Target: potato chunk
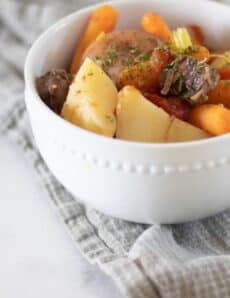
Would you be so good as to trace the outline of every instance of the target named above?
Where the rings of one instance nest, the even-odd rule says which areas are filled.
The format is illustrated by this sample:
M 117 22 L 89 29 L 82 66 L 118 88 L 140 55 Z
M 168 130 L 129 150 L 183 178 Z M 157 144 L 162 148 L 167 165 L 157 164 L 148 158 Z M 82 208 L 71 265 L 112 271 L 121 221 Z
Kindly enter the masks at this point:
M 144 142 L 165 142 L 167 132 L 170 125 L 171 120 L 169 115 L 162 109 L 150 102 L 135 88 L 131 86 L 126 86 L 120 91 L 118 95 L 117 116 L 117 126 L 116 137 L 121 139 Z
M 167 136 L 167 142 L 183 142 L 197 140 L 207 138 L 210 136 L 207 133 L 200 129 L 188 123 L 183 121 L 176 118 L 174 118 L 168 131 Z
M 116 119 L 114 113 L 118 97 L 117 89 L 111 79 L 105 74 L 103 70 L 90 59 L 87 57 L 76 75 L 74 80 L 70 87 L 66 102 L 63 107 L 61 114 L 66 120 L 83 128 L 106 136 L 113 137 L 116 130 Z

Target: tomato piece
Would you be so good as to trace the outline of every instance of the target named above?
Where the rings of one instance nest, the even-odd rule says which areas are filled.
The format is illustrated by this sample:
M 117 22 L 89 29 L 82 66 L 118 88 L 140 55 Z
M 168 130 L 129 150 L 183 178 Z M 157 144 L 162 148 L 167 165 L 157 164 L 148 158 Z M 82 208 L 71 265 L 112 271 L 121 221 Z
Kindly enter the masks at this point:
M 188 120 L 190 113 L 192 109 L 190 105 L 188 103 L 181 99 L 176 97 L 170 97 L 166 98 L 158 95 L 156 94 L 148 93 L 144 93 L 144 96 L 148 99 L 153 103 L 165 110 L 167 113 L 180 119 L 185 121 Z
M 221 78 L 221 80 L 230 80 L 230 66 L 226 67 L 219 69 L 219 73 Z
M 173 56 L 170 50 L 168 49 L 159 49 L 155 48 L 152 54 L 152 60 L 154 64 L 154 68 L 156 72 L 160 75 L 163 70 L 167 65 L 173 61 Z

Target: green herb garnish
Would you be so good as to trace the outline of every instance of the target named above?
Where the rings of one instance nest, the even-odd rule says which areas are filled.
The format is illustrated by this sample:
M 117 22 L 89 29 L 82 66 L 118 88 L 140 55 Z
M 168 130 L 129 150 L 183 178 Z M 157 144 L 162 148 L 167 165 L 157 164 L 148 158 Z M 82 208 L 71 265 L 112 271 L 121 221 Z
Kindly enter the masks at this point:
M 122 59 L 122 63 L 125 67 L 126 66 L 130 65 L 135 64 L 135 60 L 137 56 L 141 53 L 140 49 L 137 47 L 131 47 L 124 58 Z
M 151 52 L 143 52 L 135 58 L 135 63 L 145 62 L 149 60 L 150 60 L 151 54 Z
M 96 63 L 100 66 L 102 67 L 109 66 L 113 65 L 117 57 L 117 49 L 115 45 L 110 45 L 107 50 L 106 52 L 106 56 L 104 57 L 96 58 Z
M 87 74 L 88 76 L 92 76 L 94 73 L 91 71 L 90 70 Z
M 107 51 L 108 58 L 109 57 L 112 61 L 113 62 L 117 57 L 117 49 L 115 45 L 110 45 Z
M 184 54 L 187 55 L 191 55 L 195 53 L 198 53 L 200 48 L 200 46 L 198 45 L 192 45 L 190 46 L 184 50 Z
M 155 46 L 155 50 L 157 50 L 157 51 L 170 49 L 170 46 L 167 44 L 162 44 L 160 45 L 156 47 Z
M 107 114 L 105 115 L 106 119 L 108 119 L 112 124 L 114 121 L 114 120 L 112 116 Z
M 68 79 L 70 83 L 73 81 L 75 76 L 73 74 L 69 73 L 68 74 Z

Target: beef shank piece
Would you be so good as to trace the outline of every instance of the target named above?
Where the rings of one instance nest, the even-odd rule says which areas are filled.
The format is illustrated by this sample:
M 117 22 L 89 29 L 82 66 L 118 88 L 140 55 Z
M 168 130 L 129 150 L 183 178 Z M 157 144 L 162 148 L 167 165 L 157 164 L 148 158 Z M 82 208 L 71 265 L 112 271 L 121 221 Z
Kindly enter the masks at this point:
M 202 104 L 208 100 L 208 92 L 212 90 L 216 85 L 219 79 L 219 76 L 216 70 L 212 69 L 208 64 L 203 61 L 199 61 L 191 56 L 183 55 L 178 55 L 164 70 L 161 75 L 160 82 L 162 95 L 175 95 L 188 101 L 192 105 Z
M 119 75 L 123 69 L 129 65 L 148 60 L 151 56 L 151 54 L 155 47 L 163 43 L 161 40 L 151 34 L 138 30 L 118 30 L 113 32 L 106 34 L 104 39 L 100 41 L 96 41 L 89 46 L 86 50 L 83 56 L 83 60 L 88 57 L 95 61 L 99 65 L 103 68 L 103 69 L 114 82 L 118 85 Z

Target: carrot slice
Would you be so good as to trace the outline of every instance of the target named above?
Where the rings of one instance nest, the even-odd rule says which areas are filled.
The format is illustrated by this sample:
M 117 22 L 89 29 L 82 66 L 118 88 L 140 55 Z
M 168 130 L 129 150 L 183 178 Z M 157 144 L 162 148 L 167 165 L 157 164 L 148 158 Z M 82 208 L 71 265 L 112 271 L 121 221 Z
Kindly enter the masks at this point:
M 230 80 L 220 80 L 217 85 L 208 95 L 209 99 L 208 100 L 209 103 L 214 104 L 222 104 L 226 106 L 228 108 L 230 108 Z
M 154 64 L 150 61 L 145 61 L 147 62 L 143 62 L 133 65 L 132 65 L 123 69 L 119 76 L 119 85 L 121 88 L 127 85 L 130 85 L 135 87 L 140 90 L 150 90 L 150 89 L 155 87 L 159 79 L 159 75 L 156 75 L 154 71 Z
M 165 41 L 167 42 L 170 40 L 172 33 L 164 19 L 158 14 L 153 12 L 149 12 L 144 14 L 141 20 L 141 24 L 144 30 L 149 33 L 153 34 Z
M 140 90 L 145 91 L 150 91 L 154 90 L 158 88 L 160 75 L 165 66 L 170 63 L 173 59 L 171 52 L 167 49 L 155 49 L 152 54 L 152 59 L 132 65 L 128 66 L 122 70 L 119 76 L 119 86 L 122 87 L 128 85 L 133 86 Z
M 94 41 L 95 41 L 101 32 L 107 33 L 112 31 L 115 27 L 117 23 L 118 18 L 118 14 L 116 9 L 113 6 L 109 5 L 103 5 L 96 9 L 91 16 L 89 20 L 85 30 L 78 43 L 74 54 L 70 69 L 71 74 L 75 74 L 80 65 L 80 62 L 83 54 L 87 47 Z
M 221 135 L 226 133 L 230 133 L 230 109 L 225 108 L 223 105 L 218 105 L 206 104 L 197 107 L 193 109 L 190 115 L 190 122 L 194 125 L 213 135 Z
M 192 55 L 193 57 L 199 60 L 209 60 L 210 58 L 210 54 L 209 50 L 205 47 L 204 46 L 200 46 L 197 52 L 194 52 Z

